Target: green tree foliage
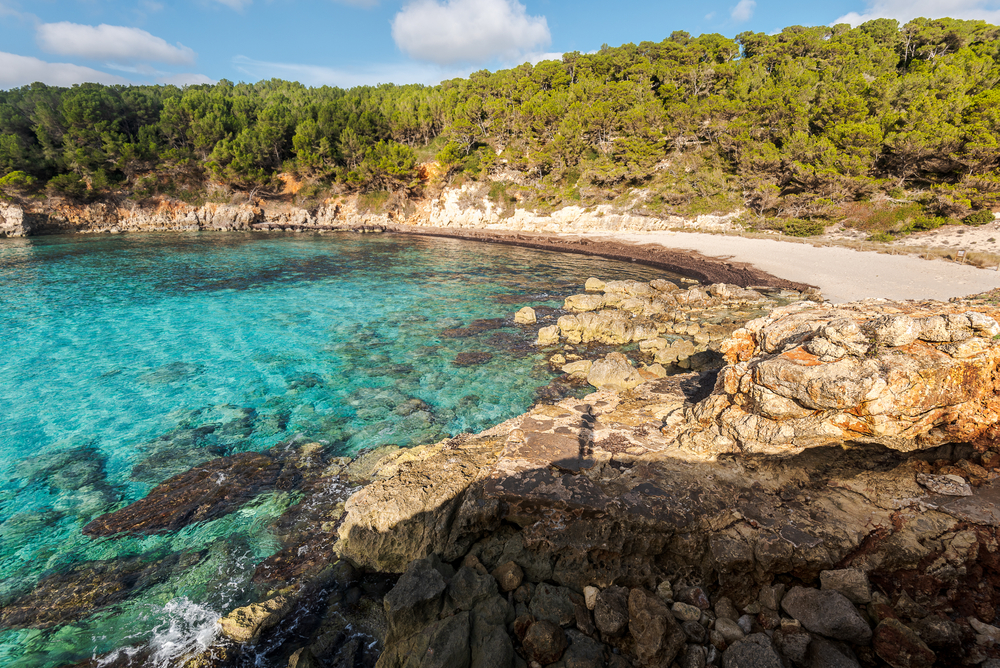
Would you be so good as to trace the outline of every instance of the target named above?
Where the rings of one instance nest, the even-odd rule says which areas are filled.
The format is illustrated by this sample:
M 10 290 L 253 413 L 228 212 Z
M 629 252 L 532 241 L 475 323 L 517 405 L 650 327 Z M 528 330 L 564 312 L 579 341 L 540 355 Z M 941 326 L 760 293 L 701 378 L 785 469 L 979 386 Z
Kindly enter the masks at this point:
M 916 19 L 904 25 L 888 18 L 857 26 L 789 27 L 774 35 L 744 32 L 734 40 L 714 33 L 695 37 L 678 30 L 662 41 L 630 44 L 494 72 L 482 71 L 432 87 L 382 85 L 344 90 L 277 80 L 190 86 L 104 86 L 89 84 L 64 89 L 37 84 L 0 92 L 0 174 L 22 173 L 50 186 L 47 191 L 81 199 L 114 190 L 141 196 L 203 187 L 207 177 L 240 189 L 266 192 L 283 171 L 348 190 L 410 192 L 417 186 L 417 156 L 436 156 L 446 174 L 485 179 L 516 170 L 553 192 L 609 200 L 638 185 L 652 190 L 658 207 L 749 207 L 758 214 L 814 219 L 826 205 L 910 189 L 922 191 L 920 203 L 931 215 L 959 217 L 1000 204 L 1000 28 L 978 21 Z

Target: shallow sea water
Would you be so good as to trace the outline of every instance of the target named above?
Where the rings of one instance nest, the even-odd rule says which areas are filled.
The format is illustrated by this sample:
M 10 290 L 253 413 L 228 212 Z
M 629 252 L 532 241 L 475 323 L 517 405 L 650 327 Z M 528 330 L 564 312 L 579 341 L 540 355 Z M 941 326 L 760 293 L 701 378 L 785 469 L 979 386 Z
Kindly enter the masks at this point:
M 265 493 L 233 514 L 166 535 L 93 539 L 80 532 L 91 519 L 143 497 L 158 482 L 218 456 L 265 449 L 289 439 L 322 442 L 329 454 L 346 455 L 381 444 L 417 445 L 466 431 L 476 432 L 525 411 L 553 375 L 531 344 L 536 328 L 514 327 L 510 315 L 522 305 L 557 307 L 589 277 L 649 279 L 668 275 L 642 266 L 587 257 L 452 240 L 401 236 L 292 236 L 206 234 L 0 239 L 0 606 L 19 599 L 50 574 L 135 555 L 149 561 L 180 553 L 182 565 L 138 589 L 132 597 L 85 617 L 60 620 L 46 628 L 0 629 L 0 666 L 60 666 L 121 648 L 152 644 L 156 665 L 167 666 L 214 639 L 219 614 L 254 597 L 250 581 L 254 566 L 279 548 L 267 525 L 299 498 L 294 491 Z M 481 362 L 460 367 L 455 359 Z

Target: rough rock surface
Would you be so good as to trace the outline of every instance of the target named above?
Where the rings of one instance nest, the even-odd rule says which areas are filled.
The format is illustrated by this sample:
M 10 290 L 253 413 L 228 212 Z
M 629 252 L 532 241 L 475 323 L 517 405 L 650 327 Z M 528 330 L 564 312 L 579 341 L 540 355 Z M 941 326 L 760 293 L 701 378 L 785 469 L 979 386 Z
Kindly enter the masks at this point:
M 791 616 L 800 621 L 806 629 L 833 639 L 859 644 L 868 642 L 872 636 L 871 628 L 855 607 L 844 595 L 837 591 L 812 589 L 803 587 L 793 587 L 782 600 L 782 608 Z
M 291 488 L 294 472 L 282 478 L 284 468 L 282 462 L 267 454 L 249 452 L 216 459 L 177 475 L 156 486 L 146 497 L 120 510 L 100 516 L 88 524 L 83 530 L 86 535 L 105 536 L 119 533 L 156 534 L 177 530 L 192 523 L 214 519 L 234 511 L 261 492 L 277 488 Z
M 690 449 L 703 453 L 738 452 L 764 454 L 792 454 L 806 448 L 848 442 L 876 443 L 903 451 L 931 448 L 950 442 L 989 441 L 997 436 L 1000 402 L 996 380 L 1000 355 L 998 312 L 990 309 L 973 310 L 960 304 L 861 302 L 836 308 L 804 302 L 780 308 L 734 332 L 722 346 L 728 365 L 721 371 L 713 396 L 693 409 L 689 419 L 693 426 L 683 438 Z

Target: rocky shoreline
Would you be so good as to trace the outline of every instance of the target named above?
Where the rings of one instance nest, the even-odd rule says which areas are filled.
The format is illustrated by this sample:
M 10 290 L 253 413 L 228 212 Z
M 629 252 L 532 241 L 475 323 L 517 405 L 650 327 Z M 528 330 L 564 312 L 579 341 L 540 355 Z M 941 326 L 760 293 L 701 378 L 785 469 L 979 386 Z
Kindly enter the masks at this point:
M 139 502 L 94 520 L 84 531 L 96 536 L 160 534 L 233 512 L 262 492 L 296 489 L 303 497 L 270 527 L 283 547 L 256 568 L 257 601 L 224 615 L 215 644 L 183 662 L 185 667 L 253 665 L 406 668 L 626 668 L 736 666 L 999 666 L 1000 528 L 1000 308 L 992 295 L 943 303 L 870 301 L 832 306 L 812 287 L 777 279 L 751 267 L 681 252 L 533 233 L 435 228 L 367 217 L 326 224 L 312 216 L 260 220 L 260 212 L 207 207 L 188 228 L 177 228 L 179 216 L 164 214 L 162 229 L 225 229 L 315 232 L 348 231 L 426 234 L 631 260 L 694 277 L 702 284 L 591 280 L 558 311 L 522 309 L 512 318 L 537 334 L 536 344 L 563 374 L 530 412 L 484 431 L 413 448 L 377 447 L 352 460 L 329 456 L 319 443 L 286 442 L 268 451 L 213 459 L 165 481 Z M 4 604 L 0 627 L 46 628 L 100 611 L 202 559 L 199 553 L 177 553 L 82 564 Z M 139 666 L 149 657 L 140 651 L 100 657 L 78 665 Z M 565 388 L 586 385 L 596 390 L 582 399 L 563 399 Z M 49 230 L 96 231 L 76 223 Z M 7 233 L 16 216 L 1 211 Z
M 629 668 L 726 666 L 995 666 L 1000 659 L 996 608 L 1000 601 L 1000 446 L 995 425 L 1000 417 L 1000 309 L 992 297 L 940 302 L 863 302 L 832 307 L 815 291 L 754 290 L 730 284 L 688 285 L 593 280 L 554 314 L 522 308 L 514 319 L 537 333 L 537 345 L 563 373 L 555 384 L 590 385 L 589 396 L 541 402 L 528 412 L 485 431 L 412 448 L 380 447 L 351 460 L 329 456 L 318 443 L 288 442 L 267 451 L 213 460 L 165 481 L 140 502 L 95 520 L 85 530 L 95 535 L 152 534 L 232 512 L 262 490 L 297 488 L 303 497 L 270 527 L 284 547 L 258 566 L 253 578 L 260 600 L 225 614 L 215 645 L 182 663 L 188 667 L 241 665 L 463 668 Z M 42 629 L 117 603 L 120 591 L 156 581 L 166 570 L 197 562 L 199 555 L 185 553 L 87 565 L 44 581 L 0 612 L 0 626 Z M 103 657 L 81 665 L 136 666 L 144 661 L 142 652 Z M 98 589 L 120 581 L 98 598 L 63 593 Z
M 118 208 L 105 204 L 66 206 L 36 210 L 0 203 L 0 236 L 13 238 L 61 234 L 112 234 L 144 232 L 194 232 L 198 231 L 281 232 L 324 234 L 346 232 L 407 234 L 458 239 L 601 257 L 651 266 L 692 278 L 706 284 L 727 283 L 744 287 L 759 286 L 804 290 L 812 286 L 783 279 L 761 271 L 749 264 L 708 258 L 696 252 L 668 248 L 655 244 L 641 245 L 568 236 L 554 233 L 563 229 L 561 212 L 547 216 L 534 215 L 501 221 L 495 215 L 483 217 L 483 212 L 475 208 L 459 209 L 445 196 L 450 205 L 440 210 L 429 204 L 430 211 L 420 210 L 405 219 L 392 214 L 371 214 L 357 211 L 353 200 L 323 205 L 314 211 L 290 207 L 268 207 L 206 204 L 200 207 L 163 203 L 153 208 Z M 667 221 L 637 216 L 610 215 L 597 217 L 579 211 L 575 213 L 573 232 L 664 229 L 671 226 L 686 226 L 682 219 Z

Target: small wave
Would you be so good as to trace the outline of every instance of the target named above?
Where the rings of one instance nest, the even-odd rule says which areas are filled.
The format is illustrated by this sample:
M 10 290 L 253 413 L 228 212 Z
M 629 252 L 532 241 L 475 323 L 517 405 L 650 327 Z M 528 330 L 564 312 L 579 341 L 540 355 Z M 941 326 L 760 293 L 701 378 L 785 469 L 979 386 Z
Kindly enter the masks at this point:
M 97 663 L 99 667 L 111 665 L 125 657 L 133 657 L 145 655 L 142 665 L 151 668 L 168 668 L 181 664 L 182 660 L 199 654 L 211 647 L 220 633 L 219 612 L 206 606 L 195 603 L 186 598 L 180 598 L 168 602 L 157 616 L 161 618 L 161 623 L 153 629 L 149 641 L 144 645 L 121 648 L 99 659 Z

